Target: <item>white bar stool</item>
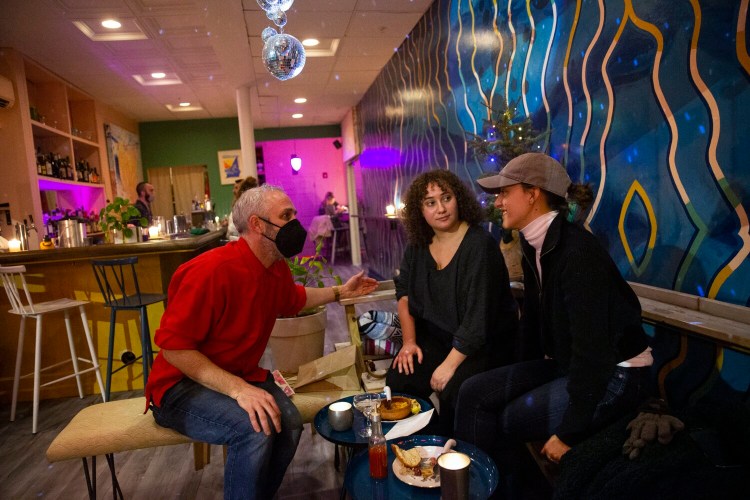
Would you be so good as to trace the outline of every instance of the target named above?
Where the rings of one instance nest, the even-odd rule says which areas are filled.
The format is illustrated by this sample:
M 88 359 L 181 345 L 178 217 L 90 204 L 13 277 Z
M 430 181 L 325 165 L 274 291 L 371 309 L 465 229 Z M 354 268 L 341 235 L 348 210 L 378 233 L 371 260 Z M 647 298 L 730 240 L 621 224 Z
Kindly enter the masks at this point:
M 33 375 L 34 377 L 32 434 L 37 432 L 39 398 L 40 388 L 76 376 L 79 397 L 84 397 L 80 375 L 94 370 L 100 391 L 104 395 L 102 379 L 96 354 L 90 332 L 84 307 L 89 302 L 65 298 L 34 304 L 25 279 L 26 266 L 14 266 L 0 267 L 0 276 L 12 307 L 9 312 L 21 316 L 13 388 L 10 421 L 15 421 L 15 416 L 20 378 L 29 377 L 32 373 L 20 376 L 24 339 L 26 318 L 36 319 L 35 357 Z M 41 361 L 43 315 L 62 311 L 64 315 L 71 358 L 67 360 L 42 368 Z M 73 339 L 70 316 L 70 309 L 78 308 L 81 316 L 84 332 L 89 349 L 91 359 L 79 358 L 76 354 L 75 344 Z M 64 364 L 71 360 L 74 369 L 73 373 L 40 385 L 40 376 L 41 372 Z M 89 363 L 93 366 L 83 370 L 79 369 L 79 362 Z M 23 290 L 23 297 L 19 291 Z

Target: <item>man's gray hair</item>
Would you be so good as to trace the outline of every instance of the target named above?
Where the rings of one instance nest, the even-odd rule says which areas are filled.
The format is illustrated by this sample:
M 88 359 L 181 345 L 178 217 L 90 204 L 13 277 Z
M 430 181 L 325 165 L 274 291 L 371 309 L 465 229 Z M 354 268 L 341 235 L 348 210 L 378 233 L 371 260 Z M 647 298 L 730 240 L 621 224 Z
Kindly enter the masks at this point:
M 235 226 L 239 234 L 245 233 L 248 228 L 248 220 L 251 215 L 257 215 L 267 219 L 270 217 L 268 204 L 269 194 L 273 192 L 279 192 L 285 194 L 283 188 L 267 184 L 250 189 L 241 194 L 241 195 L 235 203 L 232 210 L 232 218 Z

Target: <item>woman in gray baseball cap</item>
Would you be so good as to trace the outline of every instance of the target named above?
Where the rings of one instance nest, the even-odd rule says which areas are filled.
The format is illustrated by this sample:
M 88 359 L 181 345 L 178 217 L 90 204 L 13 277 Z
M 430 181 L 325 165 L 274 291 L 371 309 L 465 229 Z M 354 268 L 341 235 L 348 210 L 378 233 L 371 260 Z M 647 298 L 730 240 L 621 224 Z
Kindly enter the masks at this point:
M 653 361 L 641 323 L 641 311 L 638 298 L 621 275 L 608 253 L 590 232 L 566 219 L 569 200 L 585 208 L 592 200 L 590 187 L 572 183 L 563 166 L 552 157 L 539 153 L 528 153 L 511 160 L 497 175 L 477 180 L 485 191 L 498 194 L 494 205 L 502 212 L 503 229 L 519 229 L 522 237 L 525 294 L 521 325 L 521 362 L 476 375 L 462 385 L 458 398 L 455 429 L 457 438 L 474 443 L 493 455 L 501 471 L 513 474 L 515 445 L 528 441 L 547 440 L 541 452 L 552 462 L 557 462 L 571 447 L 608 423 L 636 408 L 645 396 L 645 384 L 648 367 Z

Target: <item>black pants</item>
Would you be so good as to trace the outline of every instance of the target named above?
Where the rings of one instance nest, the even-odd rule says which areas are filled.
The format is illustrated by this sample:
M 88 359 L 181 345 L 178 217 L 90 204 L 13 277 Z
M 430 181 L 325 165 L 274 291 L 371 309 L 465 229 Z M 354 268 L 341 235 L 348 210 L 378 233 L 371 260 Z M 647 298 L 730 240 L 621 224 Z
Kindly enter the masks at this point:
M 433 372 L 445 359 L 452 349 L 430 335 L 421 335 L 417 334 L 417 343 L 423 354 L 423 359 L 421 365 L 414 356 L 414 373 L 408 375 L 404 373 L 399 373 L 398 369 L 391 367 L 387 374 L 386 383 L 394 393 L 399 392 L 424 399 L 428 399 L 433 392 L 430 383 Z M 459 366 L 453 376 L 444 389 L 438 395 L 440 406 L 439 419 L 434 419 L 424 432 L 452 437 L 454 415 L 459 389 L 464 380 L 485 370 L 487 363 L 487 352 L 480 352 L 466 358 Z

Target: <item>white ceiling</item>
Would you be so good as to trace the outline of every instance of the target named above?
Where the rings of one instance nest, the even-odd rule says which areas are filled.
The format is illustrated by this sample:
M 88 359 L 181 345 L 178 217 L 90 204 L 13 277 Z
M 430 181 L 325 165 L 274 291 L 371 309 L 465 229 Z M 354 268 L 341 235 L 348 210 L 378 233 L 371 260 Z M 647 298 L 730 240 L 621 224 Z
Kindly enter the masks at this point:
M 308 49 L 306 64 L 301 74 L 285 82 L 277 80 L 265 70 L 261 57 L 262 41 L 259 34 L 267 26 L 274 27 L 255 0 L 3 0 L 0 4 L 0 47 L 15 48 L 87 93 L 138 121 L 197 119 L 237 116 L 235 95 L 237 87 L 251 87 L 253 124 L 257 128 L 338 124 L 349 109 L 357 104 L 380 71 L 434 0 L 296 0 L 289 11 L 285 32 L 301 40 L 312 37 L 322 40 L 320 46 Z M 74 21 L 84 22 L 99 33 L 98 22 L 107 17 L 115 17 L 125 22 L 123 28 L 140 29 L 148 38 L 128 41 L 92 41 L 74 25 Z M 132 76 L 156 71 L 175 73 L 183 83 L 175 85 L 142 86 Z M 203 108 L 196 111 L 169 111 L 167 104 L 175 107 L 185 100 Z M 333 55 L 315 56 L 315 51 L 328 52 L 337 40 L 338 45 Z M 294 104 L 293 99 L 306 96 L 307 104 Z M 305 115 L 300 119 L 290 118 L 297 111 Z

